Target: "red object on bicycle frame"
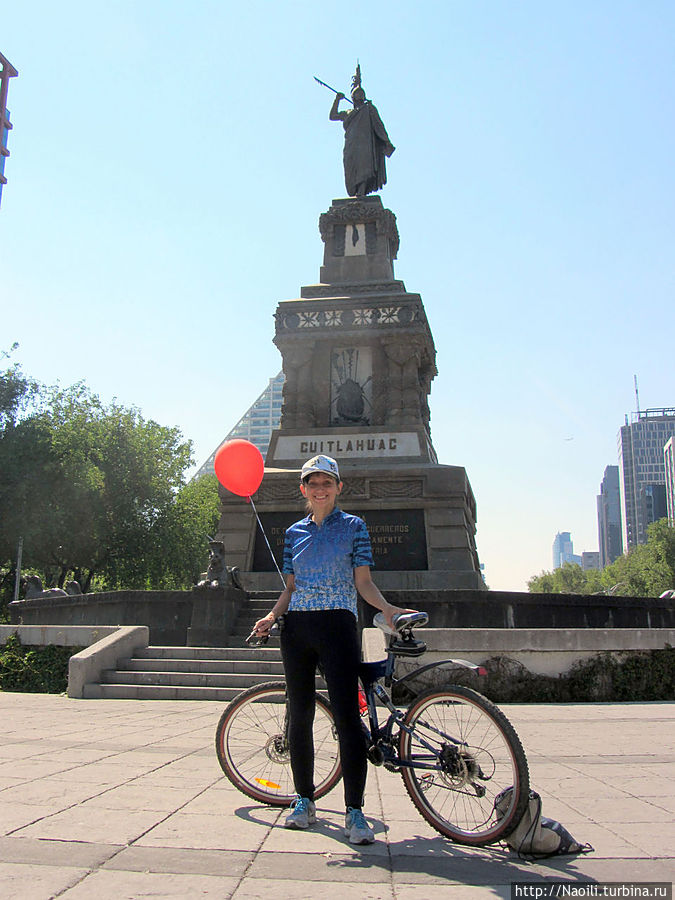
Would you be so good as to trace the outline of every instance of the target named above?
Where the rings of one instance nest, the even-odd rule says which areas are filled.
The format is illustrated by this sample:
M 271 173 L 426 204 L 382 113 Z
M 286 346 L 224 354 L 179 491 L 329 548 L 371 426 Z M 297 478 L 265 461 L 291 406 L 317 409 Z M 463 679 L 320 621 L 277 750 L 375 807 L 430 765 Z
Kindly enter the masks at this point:
M 368 707 L 365 693 L 363 689 L 359 688 L 358 692 L 358 696 L 359 710 L 361 716 L 364 716 L 368 711 Z

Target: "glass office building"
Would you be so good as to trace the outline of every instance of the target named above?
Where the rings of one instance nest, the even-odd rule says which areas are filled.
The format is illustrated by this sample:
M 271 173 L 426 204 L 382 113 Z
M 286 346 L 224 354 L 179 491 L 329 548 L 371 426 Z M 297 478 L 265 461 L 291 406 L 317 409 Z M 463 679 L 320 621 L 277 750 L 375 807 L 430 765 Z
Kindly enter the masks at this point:
M 225 441 L 237 438 L 245 439 L 257 446 L 264 458 L 267 452 L 273 430 L 279 428 L 281 415 L 284 376 L 282 372 L 270 380 L 268 386 L 219 444 L 195 474 L 194 479 L 214 472 L 214 461 L 217 450 Z

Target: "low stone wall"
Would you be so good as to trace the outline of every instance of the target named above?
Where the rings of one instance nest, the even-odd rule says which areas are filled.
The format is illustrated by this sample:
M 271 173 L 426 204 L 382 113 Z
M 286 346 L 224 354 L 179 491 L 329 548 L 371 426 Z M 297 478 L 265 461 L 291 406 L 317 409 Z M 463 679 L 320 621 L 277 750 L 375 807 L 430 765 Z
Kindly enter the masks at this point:
M 39 598 L 14 601 L 8 605 L 12 624 L 33 625 L 144 625 L 150 628 L 150 642 L 155 645 L 186 646 L 187 634 L 191 621 L 193 605 L 192 593 L 188 591 L 119 591 L 60 597 Z
M 417 609 L 428 613 L 432 628 L 457 629 L 467 628 L 508 629 L 572 629 L 577 628 L 628 629 L 675 628 L 675 602 L 671 599 L 565 594 L 534 594 L 522 592 L 447 590 L 395 590 L 382 591 L 390 602 L 400 607 Z M 362 624 L 370 625 L 373 619 L 369 614 Z
M 460 665 L 447 664 L 410 677 L 397 697 L 402 703 L 421 691 L 451 683 L 468 684 L 497 702 L 576 702 L 592 700 L 624 700 L 675 699 L 675 629 L 454 629 L 422 628 L 414 634 L 427 644 L 427 652 L 419 658 L 397 658 L 395 674 L 400 678 L 431 663 L 449 659 L 463 660 L 487 668 L 487 675 L 479 677 Z M 385 636 L 378 628 L 365 628 L 362 641 L 364 660 L 376 660 L 385 657 Z M 631 664 L 628 677 L 617 672 L 628 660 Z M 617 696 L 619 681 L 623 694 Z

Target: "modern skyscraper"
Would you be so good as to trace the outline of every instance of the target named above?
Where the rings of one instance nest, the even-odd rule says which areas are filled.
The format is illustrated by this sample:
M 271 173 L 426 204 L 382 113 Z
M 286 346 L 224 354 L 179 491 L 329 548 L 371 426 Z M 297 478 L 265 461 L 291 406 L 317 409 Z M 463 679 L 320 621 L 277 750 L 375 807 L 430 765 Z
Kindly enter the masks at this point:
M 600 568 L 599 555 L 599 551 L 583 551 L 581 555 L 581 566 L 584 571 L 591 570 L 597 570 Z
M 660 490 L 653 490 L 650 486 L 665 486 L 664 448 L 671 437 L 675 436 L 675 408 L 645 409 L 632 414 L 630 425 L 626 417 L 626 424 L 620 429 L 618 440 L 622 518 L 622 535 L 624 551 L 647 541 L 647 525 L 658 515 L 660 507 Z
M 600 487 L 600 493 L 597 498 L 598 528 L 599 558 L 599 565 L 601 569 L 608 565 L 620 556 L 622 552 L 622 537 L 620 495 L 619 472 L 619 467 L 611 465 L 606 467 Z
M 581 565 L 581 556 L 575 555 L 573 551 L 573 544 L 570 532 L 563 532 L 556 535 L 553 544 L 553 570 L 559 568 L 567 562 L 579 565 Z
M 9 155 L 9 151 L 7 146 L 9 130 L 12 128 L 9 111 L 6 106 L 9 83 L 9 79 L 18 75 L 18 72 L 0 52 L 0 201 L 2 197 L 2 189 L 7 180 L 4 175 L 5 160 Z
M 218 449 L 224 441 L 239 438 L 245 439 L 256 445 L 265 458 L 269 445 L 271 436 L 273 430 L 279 428 L 280 422 L 282 402 L 282 392 L 284 381 L 284 376 L 282 372 L 270 380 L 268 386 L 215 449 L 194 475 L 195 479 L 207 474 L 213 474 L 215 456 Z
M 667 513 L 670 526 L 675 526 L 675 438 L 671 438 L 666 444 L 664 448 L 664 452 L 666 495 Z

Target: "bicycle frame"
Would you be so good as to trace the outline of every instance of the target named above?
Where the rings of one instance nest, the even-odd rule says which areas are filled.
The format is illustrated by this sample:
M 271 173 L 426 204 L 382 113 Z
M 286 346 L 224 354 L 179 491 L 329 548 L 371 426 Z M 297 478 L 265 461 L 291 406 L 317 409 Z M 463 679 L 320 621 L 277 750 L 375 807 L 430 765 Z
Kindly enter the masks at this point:
M 451 659 L 439 660 L 416 669 L 399 678 L 394 677 L 396 654 L 389 650 L 387 658 L 381 661 L 360 663 L 359 674 L 366 699 L 369 723 L 369 759 L 373 764 L 398 769 L 403 767 L 434 770 L 438 769 L 438 763 L 426 763 L 419 760 L 412 762 L 401 759 L 392 746 L 393 730 L 395 726 L 409 733 L 414 730 L 404 723 L 405 714 L 395 706 L 387 690 L 379 683 L 383 678 L 386 687 L 402 684 L 410 678 L 424 672 L 446 665 L 460 666 L 483 676 L 487 671 L 482 667 L 461 659 Z M 380 728 L 377 710 L 376 698 L 389 710 L 389 717 Z M 419 735 L 415 737 L 421 745 L 430 752 L 434 760 L 439 760 L 439 751 Z M 458 746 L 467 746 L 466 742 L 456 739 L 451 735 L 428 726 L 446 740 Z

